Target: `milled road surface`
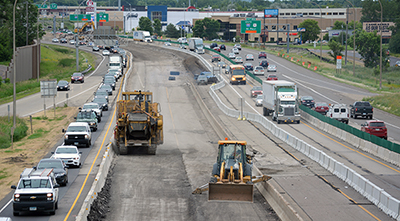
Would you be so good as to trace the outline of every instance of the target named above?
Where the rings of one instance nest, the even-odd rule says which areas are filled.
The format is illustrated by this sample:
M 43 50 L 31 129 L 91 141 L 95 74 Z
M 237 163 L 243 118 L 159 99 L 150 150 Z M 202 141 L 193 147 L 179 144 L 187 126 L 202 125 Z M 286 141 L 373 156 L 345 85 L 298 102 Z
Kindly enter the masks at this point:
M 204 69 L 196 64 L 190 56 L 156 47 L 134 43 L 126 48 L 133 53 L 133 62 L 134 70 L 127 82 L 127 91 L 140 89 L 149 90 L 155 94 L 153 100 L 160 103 L 164 120 L 164 144 L 159 146 L 155 156 L 131 154 L 116 157 L 111 180 L 109 211 L 103 220 L 243 220 L 279 220 L 259 192 L 255 192 L 254 203 L 220 202 L 207 202 L 207 193 L 200 195 L 192 195 L 191 192 L 197 187 L 208 182 L 210 177 L 212 166 L 216 159 L 217 142 L 219 139 L 205 118 L 192 94 L 189 83 L 193 77 L 191 70 L 196 72 Z M 169 71 L 180 71 L 180 76 L 174 81 L 168 81 Z M 191 71 L 185 68 L 185 61 L 190 63 Z

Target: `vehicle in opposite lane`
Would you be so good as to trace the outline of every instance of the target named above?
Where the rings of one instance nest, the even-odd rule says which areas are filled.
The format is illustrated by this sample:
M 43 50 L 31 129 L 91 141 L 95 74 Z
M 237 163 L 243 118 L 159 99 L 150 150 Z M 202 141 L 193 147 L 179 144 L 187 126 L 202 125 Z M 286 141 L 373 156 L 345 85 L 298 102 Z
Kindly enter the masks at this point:
M 57 91 L 59 91 L 66 90 L 66 91 L 70 90 L 70 84 L 69 82 L 64 80 L 60 80 L 57 84 Z
M 84 83 L 84 77 L 83 73 L 73 73 L 73 75 L 71 77 L 71 83 L 74 83 L 78 81 L 81 83 Z

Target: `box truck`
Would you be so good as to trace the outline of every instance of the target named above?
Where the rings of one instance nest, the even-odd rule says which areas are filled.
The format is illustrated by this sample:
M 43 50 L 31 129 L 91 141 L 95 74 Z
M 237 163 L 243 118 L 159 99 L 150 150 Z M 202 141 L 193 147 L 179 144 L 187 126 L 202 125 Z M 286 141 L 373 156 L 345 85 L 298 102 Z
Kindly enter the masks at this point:
M 292 82 L 282 80 L 268 81 L 264 80 L 262 85 L 263 95 L 262 106 L 263 104 L 263 115 L 268 116 L 272 113 L 272 120 L 276 120 L 278 124 L 283 123 L 300 123 L 300 116 L 298 104 L 298 89 L 296 84 Z
M 135 41 L 139 41 L 151 43 L 152 41 L 150 34 L 150 32 L 146 31 L 134 31 L 133 34 L 133 40 Z

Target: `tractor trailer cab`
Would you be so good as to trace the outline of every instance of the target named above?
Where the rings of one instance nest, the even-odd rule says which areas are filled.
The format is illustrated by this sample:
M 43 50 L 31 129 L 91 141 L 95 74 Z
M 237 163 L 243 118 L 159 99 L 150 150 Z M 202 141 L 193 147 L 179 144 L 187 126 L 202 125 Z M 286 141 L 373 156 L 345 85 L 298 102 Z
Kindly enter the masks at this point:
M 282 80 L 272 81 L 264 81 L 262 86 L 263 92 L 263 98 L 262 102 L 263 108 L 263 115 L 268 116 L 272 113 L 272 120 L 277 121 L 278 124 L 283 123 L 300 123 L 300 114 L 298 105 L 298 89 L 296 84 L 292 82 Z

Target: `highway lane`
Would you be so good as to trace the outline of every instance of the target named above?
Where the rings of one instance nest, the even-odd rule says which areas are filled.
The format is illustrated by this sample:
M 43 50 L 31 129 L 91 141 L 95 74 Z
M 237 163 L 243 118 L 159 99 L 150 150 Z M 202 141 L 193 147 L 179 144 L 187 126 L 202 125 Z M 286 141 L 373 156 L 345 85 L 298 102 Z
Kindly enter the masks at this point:
M 218 137 L 212 129 L 201 111 L 191 92 L 190 83 L 192 76 L 184 63 L 189 56 L 152 45 L 142 44 L 132 44 L 126 48 L 134 54 L 134 71 L 127 83 L 127 90 L 142 89 L 149 90 L 154 93 L 154 101 L 160 102 L 164 121 L 164 144 L 159 146 L 155 156 L 131 154 L 118 156 L 112 175 L 111 196 L 109 204 L 110 208 L 104 220 L 222 220 L 229 219 L 234 220 L 240 218 L 246 220 L 276 220 L 277 218 L 259 193 L 255 193 L 255 203 L 207 202 L 207 193 L 200 195 L 192 195 L 191 192 L 196 188 L 209 181 L 213 163 L 215 162 Z M 180 74 L 175 81 L 168 81 L 169 71 L 179 71 Z M 188 62 L 191 68 L 201 70 L 194 61 Z
M 323 133 L 319 134 L 320 132 L 303 122 L 301 125 L 279 125 L 284 129 L 293 135 L 294 135 L 323 151 L 348 166 L 374 183 L 389 193 L 396 198 L 400 197 L 398 185 L 400 177 L 399 174 L 399 168 L 389 164 L 375 157 L 368 154 L 356 152 L 357 148 L 351 146 L 351 144 L 346 143 Z M 230 85 L 220 90 L 221 97 L 227 97 L 232 94 L 237 94 L 233 92 L 233 88 L 243 97 L 248 101 L 250 98 L 248 92 L 247 92 L 250 87 L 242 85 L 232 87 Z M 237 96 L 233 98 L 224 100 L 229 107 L 236 109 L 240 109 L 237 105 Z M 246 106 L 245 111 L 262 113 L 262 107 L 248 107 L 255 104 L 251 103 L 250 105 Z
M 360 100 L 364 97 L 375 96 L 376 94 L 359 88 L 329 79 L 314 72 L 306 68 L 297 65 L 283 58 L 268 54 L 268 63 L 277 65 L 277 71 L 278 79 L 289 80 L 298 83 L 300 96 L 304 96 L 308 95 L 313 97 L 318 103 L 318 101 L 330 103 L 344 103 L 348 105 L 353 103 L 358 100 Z M 400 142 L 400 118 L 374 107 L 374 119 L 384 120 L 388 128 L 389 140 L 395 142 Z M 249 62 L 256 66 L 261 59 L 258 59 L 258 51 L 253 49 L 243 48 L 239 55 L 245 58 L 246 54 L 253 54 L 256 58 L 254 62 Z M 360 125 L 365 122 L 366 119 L 359 118 L 357 119 L 350 119 L 350 125 L 360 129 Z M 227 55 L 230 51 L 232 47 L 227 47 L 227 50 L 221 52 Z M 205 55 L 206 57 L 211 55 Z M 258 85 L 260 84 L 256 83 L 254 84 Z M 266 78 L 260 77 L 262 79 Z
M 315 220 L 328 219 L 333 216 L 335 220 L 350 220 L 354 219 L 363 220 L 375 220 L 374 216 L 381 220 L 390 220 L 390 218 L 376 207 L 342 181 L 312 161 L 307 157 L 287 146 L 278 139 L 273 136 L 265 129 L 258 125 L 257 129 L 247 124 L 246 121 L 240 121 L 227 117 L 223 114 L 215 114 L 214 116 L 221 118 L 221 122 L 240 139 L 247 140 L 255 149 L 261 153 L 256 159 L 260 166 L 257 166 L 270 175 L 285 189 L 285 193 L 291 196 L 311 218 Z M 238 97 L 242 96 L 250 103 L 249 91 L 250 85 L 228 85 L 216 92 L 220 98 L 227 106 L 239 110 Z M 286 130 L 291 126 L 304 133 L 310 137 L 314 137 L 315 131 L 304 131 L 306 127 L 303 122 L 299 125 L 278 125 Z M 333 141 L 326 137 L 321 136 L 313 143 L 308 141 L 314 147 L 316 142 L 333 149 L 332 145 Z M 363 208 L 352 206 L 345 195 L 338 194 L 337 189 L 332 189 L 331 184 L 342 191 L 353 200 L 363 205 Z M 261 111 L 261 108 L 256 108 L 252 102 L 252 107 L 246 104 L 245 111 L 250 112 Z M 276 144 L 282 146 L 292 154 L 298 158 L 298 162 L 295 161 L 278 146 Z M 208 105 L 212 109 L 215 104 L 212 100 Z M 260 133 L 259 128 L 270 137 L 267 137 Z M 277 144 L 269 142 L 269 139 L 274 140 Z M 207 91 L 204 91 L 204 97 L 207 97 Z M 387 174 L 386 179 L 390 177 L 391 174 Z M 301 136 L 297 136 L 301 139 L 306 140 Z M 319 179 L 321 175 L 325 180 Z M 342 152 L 343 158 L 347 157 Z M 326 184 L 327 179 L 330 183 Z M 290 131 L 291 134 L 296 134 Z
M 83 187 L 82 195 L 77 202 L 75 207 L 68 220 L 75 220 L 74 216 L 79 212 L 82 203 L 93 181 L 98 168 L 95 167 L 90 170 L 90 166 L 95 159 L 96 154 L 101 148 L 101 152 L 104 152 L 104 146 L 103 140 L 107 140 L 106 145 L 112 133 L 107 134 L 105 130 L 114 118 L 112 117 L 113 111 L 112 113 L 113 106 L 112 102 L 118 92 L 119 84 L 110 99 L 109 111 L 104 111 L 103 114 L 102 120 L 99 124 L 98 131 L 92 133 L 92 146 L 89 148 L 79 148 L 82 153 L 82 164 L 81 168 L 69 168 L 69 182 L 67 186 L 60 188 L 60 193 L 59 208 L 54 216 L 49 216 L 46 214 L 23 214 L 23 216 L 17 217 L 12 216 L 12 204 L 10 200 L 12 197 L 13 190 L 10 189 L 10 193 L 5 198 L 0 201 L 0 216 L 7 216 L 11 217 L 15 220 L 63 220 L 73 204 L 84 181 L 88 173 L 92 174 L 88 179 L 84 188 Z M 91 100 L 93 96 L 93 93 L 101 81 L 101 79 L 107 69 L 105 65 L 108 61 L 107 57 L 103 63 L 102 60 L 98 60 L 99 67 L 96 71 L 92 73 L 90 78 L 85 80 L 85 84 L 74 84 L 71 91 L 75 93 L 74 97 L 70 97 L 68 104 L 70 106 L 80 107 L 85 103 Z M 33 95 L 25 99 L 30 101 L 28 102 L 22 102 L 22 105 L 29 103 L 29 104 L 40 103 L 40 95 Z M 41 110 L 35 110 L 35 105 L 31 108 L 26 108 L 27 110 L 20 110 L 33 113 Z M 52 149 L 53 152 L 55 148 L 63 143 L 63 139 L 60 139 Z M 101 162 L 101 158 L 99 158 L 95 161 L 97 166 Z M 45 157 L 50 157 L 52 153 L 48 153 Z M 108 139 L 103 139 L 107 135 Z M 89 88 L 83 87 L 89 85 Z M 19 113 L 17 114 L 21 115 L 24 113 Z

